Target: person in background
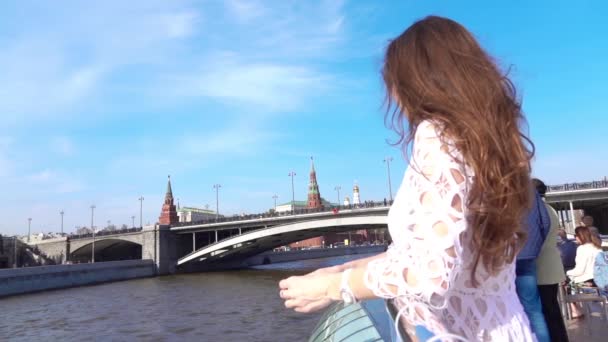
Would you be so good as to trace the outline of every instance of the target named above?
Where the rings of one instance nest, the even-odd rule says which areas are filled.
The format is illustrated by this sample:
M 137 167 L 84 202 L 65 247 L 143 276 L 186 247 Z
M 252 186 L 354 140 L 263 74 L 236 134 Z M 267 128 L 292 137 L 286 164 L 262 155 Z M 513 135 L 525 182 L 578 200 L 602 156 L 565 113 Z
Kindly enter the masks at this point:
M 575 266 L 576 251 L 577 251 L 578 245 L 574 240 L 568 239 L 566 231 L 564 229 L 560 229 L 557 234 L 559 238 L 557 244 L 564 269 L 566 271 L 572 270 Z
M 595 261 L 597 255 L 601 250 L 601 242 L 597 236 L 591 233 L 588 227 L 580 226 L 575 229 L 575 235 L 577 243 L 580 245 L 577 250 L 575 262 L 576 262 L 575 268 L 567 272 L 567 274 L 575 285 L 594 286 L 593 276 Z M 572 318 L 581 318 L 583 316 L 578 305 L 572 303 L 571 307 L 573 312 Z
M 583 227 L 584 226 L 588 228 L 589 228 L 590 232 L 595 235 L 601 240 L 600 234 L 598 228 L 594 226 L 594 220 L 592 216 L 587 215 L 582 218 Z
M 548 329 L 551 342 L 568 341 L 568 337 L 558 301 L 558 287 L 566 278 L 559 251 L 557 245 L 557 233 L 559 229 L 559 218 L 557 212 L 549 205 L 545 201 L 546 185 L 540 180 L 536 178 L 532 180 L 535 187 L 542 199 L 550 220 L 550 229 L 539 254 L 537 260 L 537 282 L 542 306 L 542 310 Z
M 537 260 L 540 254 L 543 245 L 546 240 L 550 230 L 550 220 L 549 215 L 538 192 L 534 188 L 532 205 L 524 221 L 527 235 L 523 247 L 517 255 L 516 264 L 516 277 L 515 281 L 517 294 L 520 301 L 530 322 L 531 328 L 539 342 L 550 342 L 550 337 L 548 327 L 544 315 L 538 286 L 537 275 L 538 269 Z

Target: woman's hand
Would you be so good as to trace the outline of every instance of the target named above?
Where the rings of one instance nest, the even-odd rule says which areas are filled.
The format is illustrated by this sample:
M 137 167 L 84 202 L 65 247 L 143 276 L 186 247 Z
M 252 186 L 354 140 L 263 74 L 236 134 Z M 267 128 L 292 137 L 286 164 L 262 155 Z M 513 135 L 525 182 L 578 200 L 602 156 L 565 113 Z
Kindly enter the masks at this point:
M 341 276 L 341 272 L 329 272 L 329 270 L 323 271 L 321 269 L 303 276 L 294 276 L 281 280 L 279 284 L 280 290 L 280 297 L 285 300 L 285 307 L 292 308 L 297 312 L 308 313 L 317 311 L 327 307 L 334 301 L 340 300 L 339 293 L 339 289 Z

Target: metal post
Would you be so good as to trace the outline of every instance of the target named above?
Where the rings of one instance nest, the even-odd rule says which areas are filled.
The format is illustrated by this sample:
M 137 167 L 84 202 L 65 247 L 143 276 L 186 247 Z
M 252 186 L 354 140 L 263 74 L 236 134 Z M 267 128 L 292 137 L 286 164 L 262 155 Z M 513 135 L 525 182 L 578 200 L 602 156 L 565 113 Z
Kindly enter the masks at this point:
M 217 244 L 218 240 L 218 232 L 219 231 L 215 230 L 215 241 Z
M 574 217 L 574 213 L 573 202 L 571 201 L 569 202 L 570 208 L 571 224 L 572 228 L 572 232 L 573 234 L 576 227 L 576 225 Z
M 336 186 L 335 189 L 337 192 L 338 201 L 337 204 L 338 208 L 340 205 L 340 192 L 341 188 L 340 186 Z
M 63 209 L 60 213 L 61 217 L 61 233 L 63 236 L 64 226 L 64 212 Z
M 30 240 L 31 230 L 31 224 L 32 218 L 28 218 L 28 235 L 27 240 L 29 245 Z
M 93 240 L 92 243 L 92 253 L 91 260 L 93 264 L 95 261 L 95 238 L 94 219 L 94 209 L 96 208 L 95 205 L 91 205 L 91 227 Z
M 274 209 L 276 213 L 277 201 L 278 196 L 276 194 L 271 197 L 274 199 Z
M 391 157 L 386 157 L 384 160 L 384 161 L 387 165 L 388 181 L 390 201 L 392 202 L 393 201 L 392 188 L 391 181 L 390 166 L 390 162 L 394 159 Z
M 132 221 L 132 228 L 135 228 L 135 223 L 134 222 L 135 218 L 134 214 L 132 217 L 131 215 Z
M 219 184 L 214 184 L 213 187 L 216 191 L 216 223 L 219 219 L 219 188 L 221 188 L 221 185 Z
M 17 237 L 15 234 L 14 239 L 14 258 L 13 267 L 16 268 L 17 268 Z
M 144 228 L 143 227 L 143 202 L 144 198 L 142 195 L 139 199 L 140 203 L 140 227 Z
M 193 251 L 196 251 L 196 232 L 194 232 L 193 235 Z
M 296 214 L 295 213 L 295 199 L 294 180 L 294 176 L 297 174 L 293 171 L 292 171 L 288 174 L 291 178 L 292 188 L 292 201 L 291 205 L 292 209 L 292 215 Z

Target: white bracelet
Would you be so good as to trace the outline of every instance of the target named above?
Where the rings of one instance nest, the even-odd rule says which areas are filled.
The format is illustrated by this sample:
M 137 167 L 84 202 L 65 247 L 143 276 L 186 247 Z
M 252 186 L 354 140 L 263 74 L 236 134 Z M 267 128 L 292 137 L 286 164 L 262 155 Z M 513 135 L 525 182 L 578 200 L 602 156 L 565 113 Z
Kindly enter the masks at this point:
M 342 273 L 340 293 L 343 301 L 347 304 L 357 303 L 358 301 L 348 283 L 350 274 L 352 272 L 352 268 L 348 268 Z

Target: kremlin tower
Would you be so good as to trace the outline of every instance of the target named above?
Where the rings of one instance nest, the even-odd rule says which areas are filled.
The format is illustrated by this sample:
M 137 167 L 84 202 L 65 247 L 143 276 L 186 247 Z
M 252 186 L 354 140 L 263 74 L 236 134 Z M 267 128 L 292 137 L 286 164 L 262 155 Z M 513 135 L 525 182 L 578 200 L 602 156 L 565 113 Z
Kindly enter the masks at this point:
M 315 209 L 322 208 L 323 206 L 316 177 L 316 171 L 315 171 L 313 158 L 311 156 L 311 162 L 310 181 L 308 190 L 308 194 L 307 209 Z
M 159 218 L 159 223 L 162 225 L 169 225 L 174 224 L 180 222 L 177 213 L 176 207 L 174 204 L 174 200 L 171 185 L 170 176 L 168 176 L 167 192 L 166 193 L 165 198 L 160 217 Z

